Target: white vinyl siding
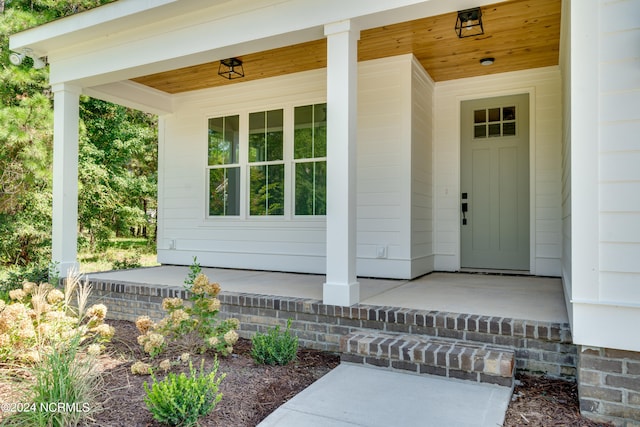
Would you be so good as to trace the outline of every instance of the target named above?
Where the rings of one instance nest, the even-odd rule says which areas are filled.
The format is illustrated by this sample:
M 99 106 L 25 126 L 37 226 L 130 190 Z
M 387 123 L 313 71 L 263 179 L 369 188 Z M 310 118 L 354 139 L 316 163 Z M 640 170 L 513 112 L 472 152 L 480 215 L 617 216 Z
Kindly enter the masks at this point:
M 594 0 L 584 4 L 580 1 L 565 1 L 565 7 L 572 26 L 570 43 L 564 44 L 566 60 L 562 62 L 565 84 L 570 85 L 570 97 L 565 104 L 571 119 L 566 151 L 572 160 L 570 167 L 570 215 L 566 222 L 570 229 L 571 270 L 565 269 L 565 288 L 572 303 L 571 315 L 573 340 L 577 344 L 633 351 L 640 351 L 640 341 L 634 339 L 640 319 L 640 204 L 640 170 L 637 165 L 640 160 L 640 59 L 636 50 L 640 36 L 640 25 L 634 17 L 638 16 L 638 2 L 633 0 L 610 1 Z
M 411 277 L 411 212 L 410 207 L 411 163 L 411 55 L 403 55 L 359 64 L 358 95 L 358 156 L 357 160 L 358 216 L 357 230 L 358 274 L 366 270 L 378 277 Z M 389 78 L 388 69 L 395 69 L 394 78 Z
M 240 135 L 248 135 L 248 125 L 243 118 L 256 111 L 284 110 L 284 123 L 293 123 L 295 107 L 326 103 L 326 70 L 311 71 L 179 95 L 175 97 L 175 114 L 164 117 L 160 141 L 160 193 L 158 260 L 163 263 L 189 264 L 196 255 L 202 265 L 315 273 L 325 273 L 326 245 L 325 216 L 295 215 L 295 160 L 292 143 L 285 145 L 285 169 L 285 214 L 268 219 L 248 215 L 247 183 L 241 193 L 241 213 L 239 217 L 211 218 L 207 216 L 205 164 L 207 118 L 240 114 Z M 412 109 L 412 55 L 403 56 L 359 63 L 358 100 L 358 247 L 357 274 L 367 276 L 405 278 L 412 277 L 412 167 Z M 419 125 L 420 154 L 426 156 L 420 167 L 425 168 L 415 182 L 426 183 L 428 187 L 414 189 L 420 197 L 430 194 L 429 177 L 422 176 L 430 166 L 428 139 L 430 131 L 427 122 Z M 430 202 L 421 199 L 416 207 L 421 214 L 418 222 L 419 254 L 428 254 L 428 214 L 423 206 Z M 294 141 L 294 127 L 284 124 L 284 141 Z M 240 165 L 248 164 L 247 148 L 240 142 Z M 397 66 L 404 71 L 393 79 L 389 79 L 388 68 Z M 429 111 L 430 95 L 414 103 Z
M 435 84 L 417 60 L 414 59 L 412 69 L 412 135 L 411 168 L 412 172 L 411 189 L 411 244 L 412 276 L 418 276 L 433 271 L 434 267 L 433 188 L 433 150 L 434 92 Z
M 531 154 L 532 174 L 532 274 L 560 275 L 561 233 L 561 131 L 560 72 L 554 67 L 434 84 L 411 54 L 359 63 L 358 97 L 357 246 L 357 275 L 380 277 L 410 278 L 434 270 L 456 271 L 459 267 L 459 102 L 464 97 L 484 97 L 509 93 L 530 93 L 532 106 Z M 190 263 L 195 254 L 203 265 L 318 273 L 325 272 L 326 230 L 324 216 L 295 216 L 295 160 L 292 152 L 285 154 L 291 163 L 286 163 L 284 215 L 265 221 L 244 213 L 238 218 L 206 218 L 206 178 L 194 168 L 200 163 L 205 171 L 206 161 L 202 160 L 205 118 L 283 109 L 285 122 L 293 123 L 294 107 L 325 103 L 326 71 L 317 70 L 176 96 L 176 113 L 164 118 L 165 129 L 161 144 L 161 195 L 159 260 L 168 263 Z M 285 125 L 284 140 L 294 141 L 293 127 Z M 389 66 L 399 71 L 392 80 L 388 75 Z M 241 206 L 248 206 L 246 191 L 241 196 Z M 241 132 L 247 133 L 248 125 L 241 120 Z
M 609 302 L 622 302 L 635 305 L 640 311 L 640 136 L 640 58 L 637 49 L 640 38 L 640 24 L 636 19 L 640 10 L 638 3 L 631 0 L 614 2 L 600 1 L 599 95 L 601 100 L 600 117 L 599 167 L 600 171 L 600 299 Z
M 202 265 L 242 268 L 323 273 L 325 266 L 325 217 L 307 217 L 299 220 L 292 217 L 291 194 L 286 195 L 285 215 L 267 219 L 261 216 L 249 217 L 248 153 L 249 113 L 282 109 L 285 113 L 284 122 L 292 122 L 291 112 L 295 106 L 325 102 L 326 71 L 318 70 L 279 78 L 242 83 L 222 88 L 198 91 L 175 96 L 175 114 L 164 117 L 160 141 L 159 178 L 159 194 L 162 198 L 159 210 L 158 260 L 163 263 L 190 264 L 195 255 Z M 240 199 L 241 213 L 239 217 L 211 217 L 207 216 L 206 162 L 206 118 L 240 115 L 240 163 L 243 167 L 242 176 L 244 180 Z M 284 140 L 293 141 L 293 127 L 285 128 Z M 291 178 L 288 172 L 285 181 L 285 191 L 291 192 Z

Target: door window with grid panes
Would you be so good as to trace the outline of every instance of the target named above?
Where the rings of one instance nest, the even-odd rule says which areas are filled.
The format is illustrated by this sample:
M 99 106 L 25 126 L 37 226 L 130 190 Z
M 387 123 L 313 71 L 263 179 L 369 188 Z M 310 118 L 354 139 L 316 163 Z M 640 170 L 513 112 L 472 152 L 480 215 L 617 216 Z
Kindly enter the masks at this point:
M 516 136 L 516 106 L 508 106 L 506 107 L 500 107 L 474 110 L 473 114 L 474 118 L 474 139 L 479 139 L 495 137 Z

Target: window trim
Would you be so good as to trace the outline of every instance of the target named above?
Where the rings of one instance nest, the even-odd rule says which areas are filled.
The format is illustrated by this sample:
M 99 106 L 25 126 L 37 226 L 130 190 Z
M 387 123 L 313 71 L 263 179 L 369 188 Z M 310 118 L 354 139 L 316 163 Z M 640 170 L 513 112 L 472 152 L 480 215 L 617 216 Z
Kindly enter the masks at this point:
M 243 204 L 242 177 L 243 172 L 242 157 L 243 152 L 242 129 L 242 115 L 238 113 L 231 113 L 229 114 L 224 114 L 211 116 L 207 116 L 205 122 L 206 144 L 205 171 L 206 192 L 205 203 L 205 218 L 210 219 L 218 219 L 222 218 L 237 219 L 243 217 Z M 209 165 L 209 122 L 211 119 L 232 117 L 238 115 L 238 150 L 237 163 L 228 163 L 217 165 Z M 237 215 L 210 215 L 211 192 L 210 181 L 210 171 L 214 169 L 227 169 L 239 167 L 239 173 L 240 181 L 239 186 L 240 190 L 238 195 L 239 203 Z
M 265 121 L 268 120 L 268 112 L 282 110 L 282 159 L 276 160 L 267 160 L 251 162 L 249 159 L 250 144 L 249 143 L 251 129 L 247 125 L 247 159 L 245 176 L 247 197 L 246 200 L 247 218 L 251 219 L 269 217 L 278 218 L 282 218 L 286 217 L 287 180 L 286 172 L 287 158 L 285 148 L 287 143 L 286 132 L 286 127 L 287 123 L 285 117 L 285 106 L 277 108 L 271 108 L 266 110 L 260 109 L 261 110 L 249 111 L 246 115 L 249 123 L 249 115 L 256 113 L 265 113 Z M 268 215 L 270 214 L 256 215 L 251 213 L 251 167 L 276 166 L 281 164 L 283 168 L 283 198 L 282 203 L 283 205 L 282 214 Z M 268 133 L 268 126 L 264 128 Z M 268 125 L 268 121 L 264 124 Z
M 296 213 L 296 166 L 300 163 L 308 163 L 325 162 L 325 184 L 326 182 L 326 166 L 327 162 L 326 147 L 325 148 L 325 156 L 321 157 L 313 157 L 295 158 L 295 109 L 299 107 L 311 106 L 312 107 L 323 104 L 325 105 L 325 111 L 326 113 L 327 104 L 326 100 L 319 102 L 307 103 L 293 106 L 292 109 L 293 120 L 292 131 L 293 132 L 291 145 L 292 153 L 291 165 L 292 171 L 292 183 L 291 187 L 292 207 L 292 217 L 297 218 L 326 218 L 326 214 L 317 214 L 305 215 Z M 315 134 L 315 125 L 313 131 Z M 315 120 L 312 122 L 315 124 Z
M 317 98 L 279 104 L 271 104 L 260 106 L 251 106 L 218 111 L 214 113 L 203 114 L 205 151 L 204 168 L 205 193 L 204 198 L 204 224 L 211 224 L 222 221 L 241 222 L 245 223 L 252 222 L 274 221 L 278 222 L 295 220 L 300 222 L 311 221 L 324 221 L 327 215 L 295 215 L 295 168 L 298 163 L 327 161 L 327 157 L 294 159 L 294 112 L 296 107 L 302 107 L 307 105 L 326 104 L 326 98 Z M 283 109 L 283 160 L 258 162 L 249 162 L 249 114 L 264 111 L 278 110 Z M 284 168 L 284 211 L 282 215 L 250 215 L 250 167 L 270 164 L 282 164 Z M 208 165 L 208 121 L 215 118 L 232 116 L 239 115 L 239 152 L 237 164 L 221 165 Z M 238 215 L 209 215 L 210 203 L 210 190 L 209 170 L 228 166 L 239 166 L 241 179 L 240 186 L 240 206 Z

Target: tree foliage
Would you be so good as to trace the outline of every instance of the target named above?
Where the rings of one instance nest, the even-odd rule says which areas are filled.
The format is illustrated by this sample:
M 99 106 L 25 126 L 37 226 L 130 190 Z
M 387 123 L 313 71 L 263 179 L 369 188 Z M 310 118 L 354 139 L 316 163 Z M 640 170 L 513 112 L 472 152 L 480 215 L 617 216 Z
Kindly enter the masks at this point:
M 86 136 L 81 140 L 79 177 L 81 185 L 79 196 L 79 220 L 82 231 L 88 237 L 91 244 L 103 242 L 113 235 L 145 234 L 149 219 L 149 214 L 155 206 L 156 192 L 157 139 L 155 121 L 153 116 L 110 103 L 86 97 L 81 104 L 81 117 L 86 127 Z
M 24 265 L 36 262 L 49 262 L 50 256 L 53 135 L 53 99 L 48 82 L 48 69 L 34 69 L 28 57 L 19 67 L 10 64 L 9 35 L 46 22 L 108 3 L 113 0 L 0 0 L 0 264 Z M 95 245 L 114 235 L 146 234 L 149 214 L 155 207 L 157 151 L 155 117 L 151 115 L 99 100 L 82 97 L 81 102 L 79 173 L 79 222 L 81 237 Z

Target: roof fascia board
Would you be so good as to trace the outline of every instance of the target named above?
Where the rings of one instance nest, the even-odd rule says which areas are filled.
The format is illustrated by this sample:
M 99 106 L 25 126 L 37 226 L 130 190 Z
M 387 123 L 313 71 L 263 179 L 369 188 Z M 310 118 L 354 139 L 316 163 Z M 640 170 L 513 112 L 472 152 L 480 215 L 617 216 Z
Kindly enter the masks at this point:
M 121 0 L 50 22 L 12 35 L 10 39 L 10 49 L 18 51 L 24 47 L 28 47 L 41 57 L 49 54 L 48 48 L 54 40 L 53 46 L 73 44 L 79 40 L 85 40 L 98 37 L 106 37 L 126 30 L 143 22 L 162 20 L 170 18 L 178 13 L 182 13 L 202 7 L 203 0 Z M 211 5 L 226 2 L 230 0 L 210 0 L 204 4 Z

